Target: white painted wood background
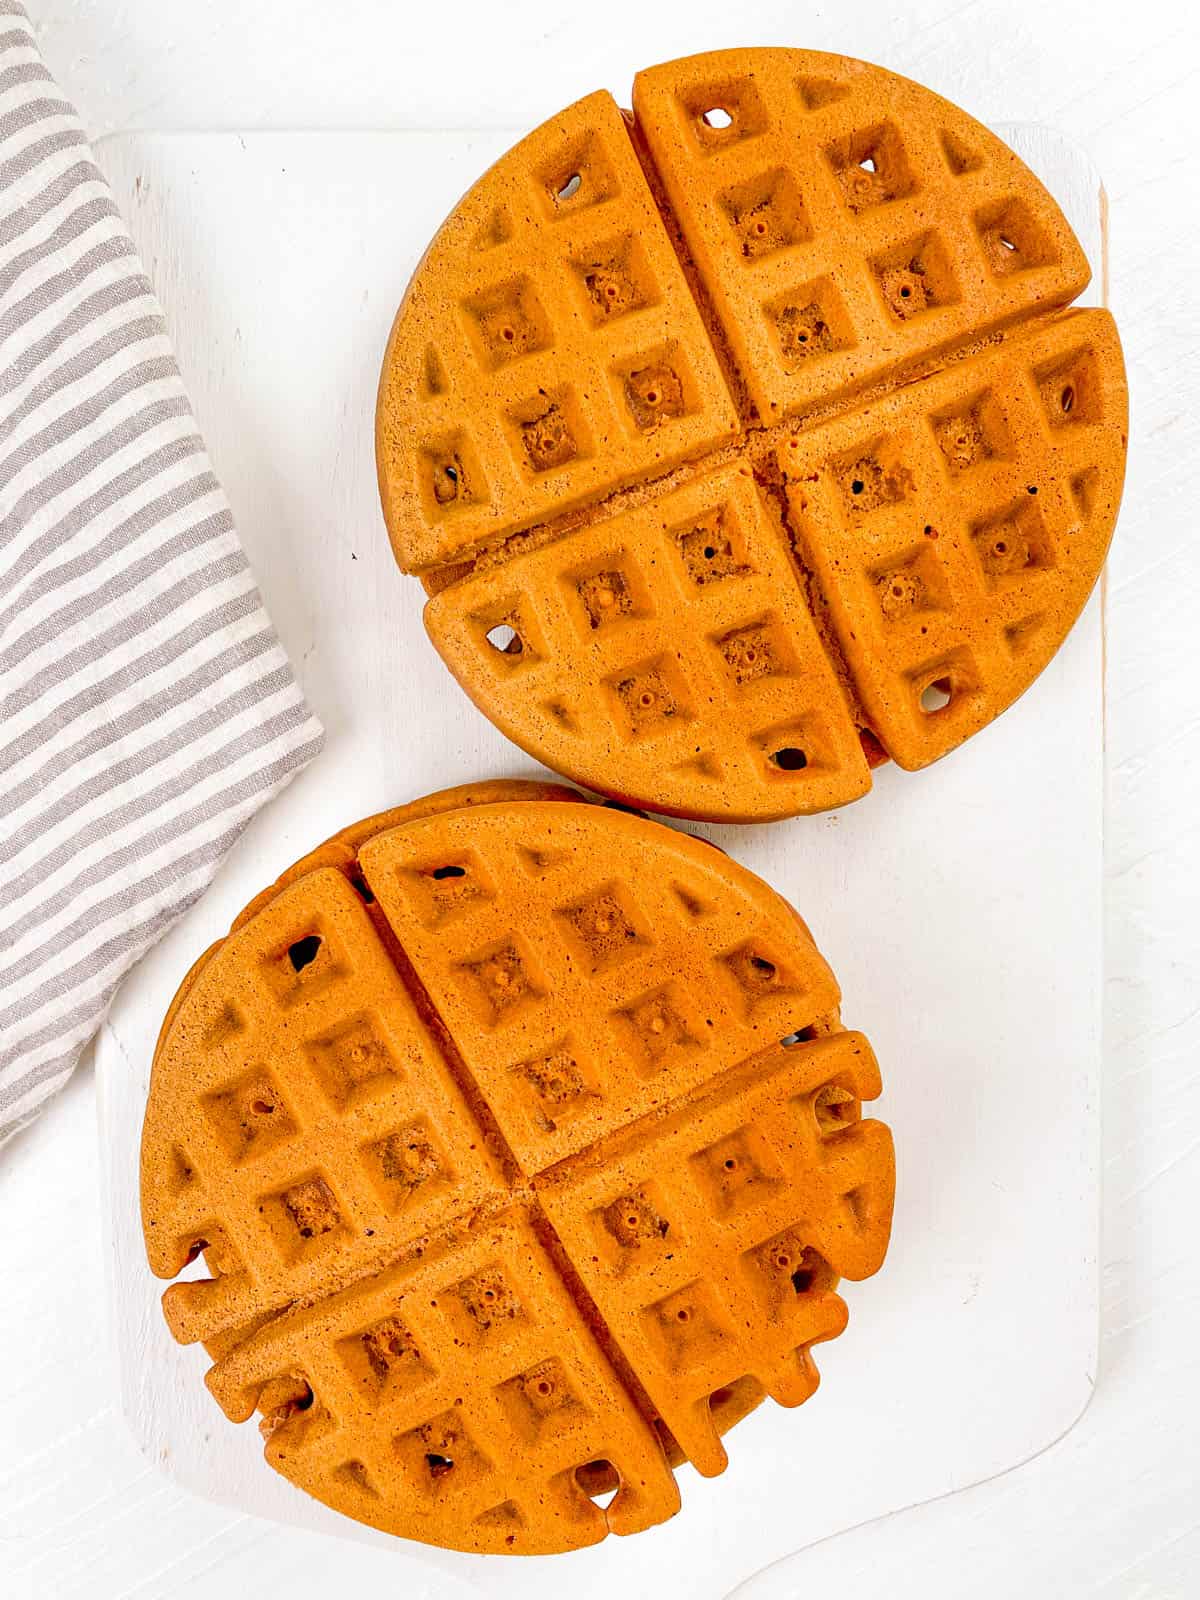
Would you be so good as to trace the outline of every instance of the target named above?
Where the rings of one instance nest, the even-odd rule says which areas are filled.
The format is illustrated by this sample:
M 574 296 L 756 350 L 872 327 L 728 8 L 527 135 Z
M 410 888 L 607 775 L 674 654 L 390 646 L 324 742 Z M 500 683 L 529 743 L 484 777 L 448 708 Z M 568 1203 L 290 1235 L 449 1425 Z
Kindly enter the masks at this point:
M 590 9 L 458 7 L 453 15 L 408 15 L 381 0 L 330 8 L 268 0 L 247 9 L 222 0 L 187 8 L 146 1 L 32 4 L 50 57 L 97 132 L 132 126 L 524 126 L 596 83 L 622 84 L 635 63 L 743 39 L 795 42 L 871 55 L 932 84 L 991 120 L 1020 115 L 1067 127 L 1089 147 L 1106 177 L 1113 213 L 1113 296 L 1130 363 L 1135 429 L 1126 507 L 1110 570 L 1106 1073 L 1104 1343 L 1098 1391 L 1088 1412 L 1060 1445 L 1004 1480 L 818 1546 L 753 1592 L 789 1595 L 827 1578 L 846 1596 L 1010 1595 L 1178 1597 L 1194 1594 L 1200 1549 L 1194 1490 L 1200 1471 L 1194 1332 L 1200 1274 L 1193 1245 L 1200 1124 L 1196 1066 L 1197 765 L 1189 736 L 1195 721 L 1195 560 L 1189 539 L 1197 485 L 1197 340 L 1193 301 L 1181 315 L 1179 290 L 1194 270 L 1197 244 L 1196 25 L 1181 6 L 972 5 L 965 12 L 941 0 L 804 12 L 779 4 L 605 5 L 603 29 Z M 115 1383 L 106 1351 L 91 1083 L 81 1077 L 38 1126 L 9 1150 L 0 1177 L 0 1350 L 13 1381 L 0 1432 L 0 1593 L 113 1597 L 214 1593 L 240 1582 L 266 1593 L 321 1593 L 346 1570 L 345 1544 L 241 1520 L 179 1493 L 142 1462 L 114 1416 Z M 397 1584 L 388 1555 L 364 1551 L 354 1579 Z
M 610 1542 L 571 1560 L 570 1583 L 579 1598 L 676 1585 L 697 1600 L 717 1600 L 768 1562 L 871 1516 L 970 1484 L 1031 1456 L 1067 1429 L 1089 1399 L 1096 1359 L 1102 851 L 1101 631 L 1097 602 L 1015 716 L 918 780 L 888 769 L 869 799 L 828 818 L 706 831 L 800 906 L 841 977 L 847 1020 L 868 1030 L 888 1074 L 884 1102 L 901 1157 L 894 1244 L 885 1275 L 848 1293 L 853 1331 L 817 1358 L 827 1383 L 799 1415 L 767 1406 L 741 1429 L 720 1482 L 683 1473 L 684 1512 L 651 1539 Z M 508 134 L 131 134 L 104 141 L 99 154 L 163 295 L 203 429 L 242 519 L 243 535 L 279 631 L 331 733 L 323 760 L 249 828 L 219 883 L 127 983 L 97 1052 L 123 1410 L 144 1451 L 176 1480 L 233 1508 L 384 1545 L 264 1471 L 256 1431 L 225 1426 L 200 1380 L 207 1359 L 171 1343 L 143 1255 L 136 1183 L 138 1142 L 154 1039 L 181 974 L 271 875 L 345 819 L 471 776 L 534 770 L 457 692 L 420 630 L 421 590 L 399 578 L 379 523 L 370 423 L 379 356 L 399 293 L 448 201 L 509 142 Z M 1099 182 L 1085 157 L 1048 130 L 1001 130 L 1053 185 L 1098 269 L 1102 258 Z M 438 1570 L 488 1596 L 558 1594 L 563 1562 L 491 1563 L 391 1544 L 396 1575 Z M 1037 894 L 1013 892 L 1013 862 Z

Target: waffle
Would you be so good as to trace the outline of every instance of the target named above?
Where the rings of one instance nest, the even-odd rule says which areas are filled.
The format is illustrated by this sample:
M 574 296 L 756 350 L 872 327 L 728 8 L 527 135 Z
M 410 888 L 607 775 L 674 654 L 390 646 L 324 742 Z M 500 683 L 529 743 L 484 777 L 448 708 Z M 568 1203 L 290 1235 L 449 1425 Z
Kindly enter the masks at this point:
M 206 1276 L 171 1284 L 162 1301 L 174 1337 L 207 1346 L 210 1390 L 233 1421 L 261 1412 L 268 1462 L 298 1486 L 345 1514 L 398 1535 L 462 1550 L 522 1554 L 569 1550 L 653 1526 L 679 1509 L 675 1465 L 718 1474 L 727 1462 L 721 1436 L 766 1396 L 794 1407 L 817 1386 L 812 1347 L 846 1325 L 837 1283 L 875 1272 L 887 1246 L 894 1183 L 890 1134 L 860 1110 L 881 1088 L 868 1041 L 840 1026 L 838 986 L 797 914 L 762 883 L 708 844 L 551 786 L 505 783 L 449 792 L 348 828 L 286 872 L 190 970 L 168 1012 L 155 1055 L 142 1147 L 142 1210 L 151 1269 L 171 1279 L 202 1254 Z
M 1059 208 L 1020 159 L 982 126 L 923 87 L 846 57 L 773 49 L 722 51 L 654 68 L 636 77 L 629 115 L 602 92 L 577 103 L 517 145 L 470 189 L 436 237 L 403 299 L 383 363 L 376 432 L 381 499 L 396 559 L 427 588 L 426 626 L 443 659 L 478 706 L 515 742 L 558 771 L 626 803 L 710 820 L 761 820 L 834 807 L 863 795 L 884 759 L 915 770 L 946 753 L 1010 705 L 1056 652 L 1095 583 L 1111 537 L 1123 481 L 1127 407 L 1120 341 L 1106 311 L 1067 309 L 1088 283 L 1089 267 Z

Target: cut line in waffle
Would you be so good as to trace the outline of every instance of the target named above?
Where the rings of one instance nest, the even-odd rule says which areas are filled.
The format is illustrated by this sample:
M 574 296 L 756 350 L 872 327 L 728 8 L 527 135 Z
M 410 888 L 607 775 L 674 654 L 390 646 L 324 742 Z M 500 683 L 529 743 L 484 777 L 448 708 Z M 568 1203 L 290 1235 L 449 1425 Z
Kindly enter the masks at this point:
M 1064 217 L 1038 180 L 994 134 L 922 86 L 846 57 L 769 49 L 716 52 L 639 73 L 628 115 L 597 93 L 538 128 L 477 182 L 436 237 L 398 312 L 384 363 L 375 431 L 385 518 L 399 565 L 426 583 L 426 628 L 450 669 L 483 712 L 538 760 L 603 793 L 650 809 L 716 820 L 761 820 L 842 805 L 870 788 L 870 768 L 889 757 L 911 770 L 940 757 L 1008 707 L 1046 665 L 1083 607 L 1107 553 L 1123 484 L 1127 406 L 1120 344 L 1107 312 L 1065 310 L 1089 282 L 1089 267 Z
M 873 1273 L 886 1250 L 894 1178 L 889 1134 L 860 1110 L 880 1089 L 870 1045 L 839 1024 L 837 985 L 796 913 L 762 883 L 708 844 L 549 786 L 506 783 L 451 792 L 349 828 L 290 869 L 189 972 L 168 1012 L 156 1052 L 142 1145 L 142 1210 L 150 1266 L 170 1278 L 202 1254 L 207 1275 L 170 1285 L 163 1308 L 176 1339 L 204 1342 L 213 1360 L 208 1386 L 234 1421 L 260 1410 L 270 1464 L 336 1510 L 404 1536 L 467 1550 L 528 1554 L 570 1549 L 654 1525 L 679 1508 L 672 1468 L 687 1459 L 708 1474 L 725 1465 L 720 1436 L 766 1396 L 795 1406 L 816 1386 L 811 1346 L 840 1332 L 847 1314 L 836 1283 Z

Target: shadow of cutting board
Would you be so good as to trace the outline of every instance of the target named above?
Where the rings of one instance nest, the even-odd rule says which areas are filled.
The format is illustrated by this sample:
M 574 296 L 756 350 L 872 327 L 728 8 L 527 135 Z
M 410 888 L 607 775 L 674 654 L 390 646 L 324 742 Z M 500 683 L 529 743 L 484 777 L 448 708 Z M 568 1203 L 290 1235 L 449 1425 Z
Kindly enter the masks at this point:
M 137 1198 L 138 1145 L 154 1038 L 179 979 L 249 898 L 321 838 L 357 817 L 452 783 L 538 771 L 473 709 L 441 665 L 420 626 L 421 588 L 394 569 L 376 499 L 371 425 L 378 368 L 391 317 L 421 250 L 456 197 L 512 139 L 500 134 L 249 134 L 123 135 L 98 151 L 166 308 L 181 365 L 272 617 L 329 739 L 325 755 L 249 827 L 210 891 L 125 983 L 97 1051 L 112 1287 L 123 1413 L 146 1455 L 181 1485 L 240 1510 L 338 1535 L 338 1584 L 352 1583 L 361 1541 L 393 1551 L 399 1594 L 517 1596 L 675 1593 L 715 1600 L 773 1560 L 871 1517 L 962 1488 L 1023 1461 L 1069 1428 L 1089 1399 L 1096 1362 L 1103 744 L 1101 610 L 1096 596 L 1059 656 L 1015 710 L 943 764 L 915 777 L 882 768 L 871 796 L 840 813 L 761 828 L 701 828 L 798 905 L 844 985 L 844 1017 L 871 1036 L 886 1076 L 882 1114 L 894 1128 L 900 1169 L 893 1249 L 881 1277 L 849 1288 L 850 1330 L 818 1353 L 824 1386 L 798 1413 L 766 1404 L 730 1437 L 731 1467 L 716 1481 L 681 1471 L 684 1511 L 663 1528 L 566 1557 L 499 1562 L 393 1541 L 328 1512 L 265 1467 L 256 1428 L 228 1425 L 203 1386 L 204 1352 L 170 1341 L 142 1250 Z M 1079 152 L 1047 130 L 1001 129 L 1061 200 L 1102 281 L 1102 198 L 1097 177 Z

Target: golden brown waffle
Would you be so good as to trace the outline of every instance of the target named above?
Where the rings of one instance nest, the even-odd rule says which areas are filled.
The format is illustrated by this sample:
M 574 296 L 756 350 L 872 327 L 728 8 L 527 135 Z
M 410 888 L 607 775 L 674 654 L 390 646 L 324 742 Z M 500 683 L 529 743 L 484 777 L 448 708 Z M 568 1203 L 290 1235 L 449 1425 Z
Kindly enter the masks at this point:
M 796 1406 L 816 1387 L 811 1345 L 840 1333 L 847 1314 L 836 1283 L 874 1272 L 886 1248 L 894 1186 L 890 1135 L 860 1112 L 881 1086 L 868 1043 L 839 1024 L 837 985 L 800 919 L 776 894 L 709 844 L 547 786 L 505 783 L 452 792 L 347 829 L 287 872 L 190 971 L 167 1015 L 155 1057 L 141 1156 L 143 1217 L 151 1268 L 170 1278 L 202 1252 L 208 1276 L 168 1287 L 163 1310 L 177 1339 L 204 1342 L 214 1360 L 207 1382 L 233 1420 L 261 1410 L 270 1464 L 335 1509 L 389 1531 L 454 1548 L 514 1554 L 566 1550 L 670 1517 L 680 1504 L 671 1467 L 686 1459 L 710 1475 L 726 1464 L 719 1436 L 765 1396 Z
M 879 760 L 920 768 L 986 724 L 1026 688 L 1064 639 L 1100 572 L 1121 498 L 1127 401 L 1119 341 L 1107 312 L 1063 310 L 1088 284 L 1089 267 L 1059 208 L 1021 161 L 981 125 L 921 86 L 845 57 L 771 49 L 718 52 L 654 68 L 636 77 L 629 117 L 605 94 L 591 95 L 529 135 L 477 182 L 435 238 L 400 307 L 384 363 L 376 423 L 380 487 L 396 560 L 431 592 L 425 623 L 444 660 L 482 710 L 530 754 L 599 791 L 658 810 L 722 820 L 758 820 L 837 806 L 864 794 Z

